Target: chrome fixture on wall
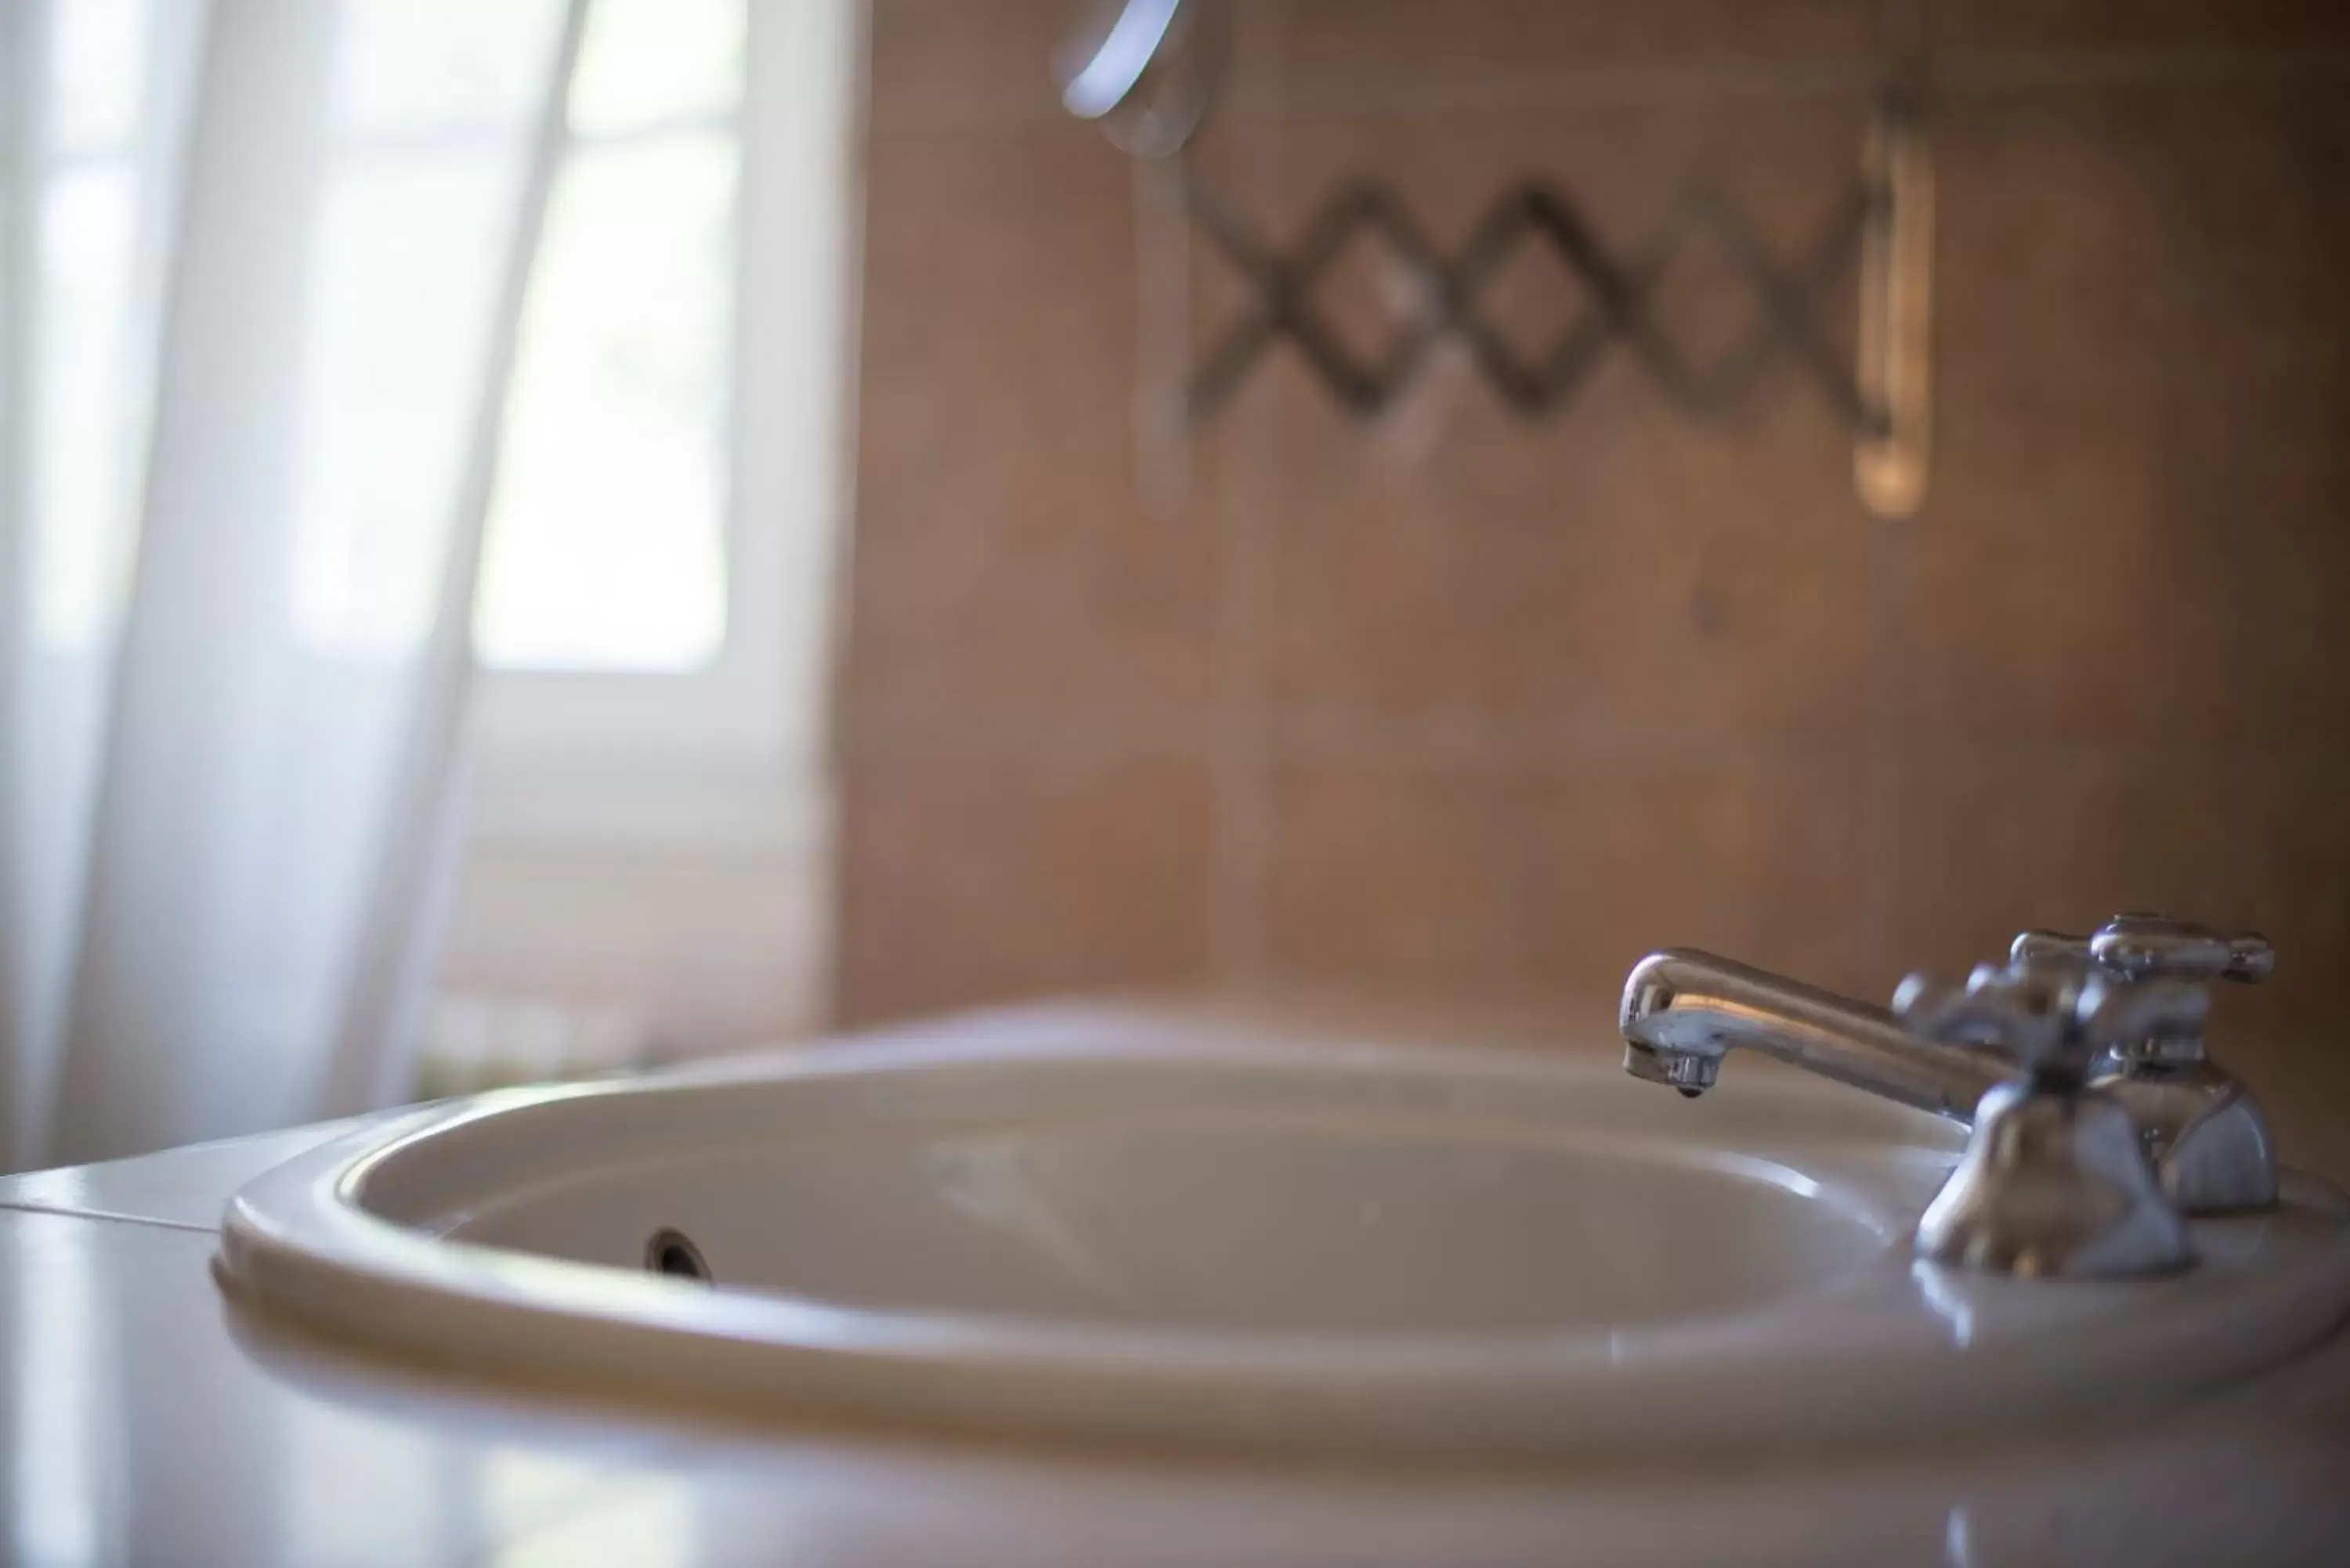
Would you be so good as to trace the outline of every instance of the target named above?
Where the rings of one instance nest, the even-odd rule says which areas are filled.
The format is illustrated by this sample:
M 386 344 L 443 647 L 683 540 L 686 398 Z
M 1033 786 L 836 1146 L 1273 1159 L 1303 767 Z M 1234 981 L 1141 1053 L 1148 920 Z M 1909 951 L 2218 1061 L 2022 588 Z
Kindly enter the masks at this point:
M 1055 70 L 1064 108 L 1076 118 L 1097 122 L 1119 150 L 1148 159 L 1173 155 L 1187 143 L 1208 110 L 1222 78 L 1230 36 L 1228 16 L 1217 0 L 1097 0 L 1055 57 Z
M 1903 1104 L 1970 1123 L 1973 1132 L 1958 1171 L 1920 1220 L 1915 1242 L 1921 1258 L 1975 1269 L 2058 1277 L 2132 1277 L 2177 1270 L 2190 1262 L 2180 1216 L 2236 1214 L 2274 1205 L 2278 1181 L 2265 1123 L 2246 1090 L 2209 1061 L 2204 1038 L 2213 981 L 2262 980 L 2274 965 L 2266 940 L 2149 915 L 2121 915 L 2086 939 L 2029 931 L 2016 938 L 2004 965 L 1980 965 L 1964 987 L 1941 987 L 1912 975 L 1887 1011 L 1704 952 L 1674 949 L 1647 957 L 1628 974 L 1618 1015 L 1629 1074 L 1695 1096 L 1715 1084 L 1727 1051 L 1749 1048 Z
M 1918 100 L 1907 88 L 1887 88 L 1874 106 L 1856 183 L 1798 259 L 1774 258 L 1731 200 L 1703 189 L 1689 192 L 1655 233 L 1619 254 L 1602 243 L 1569 192 L 1540 181 L 1526 181 L 1497 199 L 1457 254 L 1444 254 L 1389 188 L 1362 181 L 1333 193 L 1290 250 L 1270 244 L 1181 164 L 1180 154 L 1212 105 L 1230 47 L 1230 20 L 1220 0 L 1130 0 L 1097 5 L 1055 61 L 1065 108 L 1101 125 L 1118 146 L 1169 171 L 1138 177 L 1145 324 L 1143 432 L 1176 440 L 1218 413 L 1266 351 L 1285 338 L 1348 410 L 1375 417 L 1409 391 L 1439 343 L 1457 340 L 1486 383 L 1513 409 L 1530 417 L 1559 410 L 1612 348 L 1633 353 L 1682 413 L 1702 419 L 1733 409 L 1777 359 L 1792 360 L 1855 431 L 1855 483 L 1865 507 L 1878 517 L 1909 517 L 1925 500 L 1929 431 L 1931 172 Z M 1651 306 L 1658 286 L 1685 246 L 1708 241 L 1721 249 L 1748 287 L 1753 311 L 1738 340 L 1702 363 L 1675 342 Z M 1367 235 L 1411 280 L 1409 308 L 1383 349 L 1368 359 L 1351 349 L 1323 316 L 1315 293 L 1348 244 Z M 1585 298 L 1580 315 L 1548 343 L 1514 345 L 1481 311 L 1481 296 L 1523 245 L 1546 246 L 1576 281 Z M 1240 272 L 1253 297 L 1196 364 L 1189 339 L 1189 230 L 1196 225 Z M 1860 269 L 1857 355 L 1847 368 L 1821 317 L 1829 295 L 1854 265 Z

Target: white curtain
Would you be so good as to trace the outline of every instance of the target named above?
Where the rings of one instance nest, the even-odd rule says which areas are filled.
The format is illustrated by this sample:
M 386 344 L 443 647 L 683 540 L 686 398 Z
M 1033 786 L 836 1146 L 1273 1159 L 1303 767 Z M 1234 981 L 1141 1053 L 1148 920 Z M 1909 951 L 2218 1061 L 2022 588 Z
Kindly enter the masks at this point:
M 453 853 L 477 542 L 494 473 L 501 400 L 581 32 L 582 0 L 4 0 L 0 7 L 0 1169 L 105 1158 L 361 1108 L 396 1096 Z

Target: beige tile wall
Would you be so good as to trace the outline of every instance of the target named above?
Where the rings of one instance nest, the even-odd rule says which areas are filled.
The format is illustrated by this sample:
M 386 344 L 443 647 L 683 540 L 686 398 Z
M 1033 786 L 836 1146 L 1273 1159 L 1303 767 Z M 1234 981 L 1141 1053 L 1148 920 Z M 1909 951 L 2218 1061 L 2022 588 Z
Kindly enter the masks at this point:
M 1929 48 L 1939 202 L 1937 472 L 1921 517 L 1877 524 L 1853 499 L 1848 434 L 1817 389 L 1782 361 L 1731 415 L 1694 423 L 1620 352 L 1554 418 L 1513 416 L 1451 358 L 1376 423 L 1343 414 L 1286 348 L 1267 358 L 1198 443 L 1189 504 L 1170 518 L 1139 503 L 1131 434 L 1138 308 L 1133 176 L 1121 157 L 1054 109 L 1045 68 L 1065 0 L 875 0 L 858 528 L 842 715 L 846 780 L 840 1011 L 852 1022 L 1036 992 L 1204 983 L 1599 997 L 1651 945 L 1704 942 L 1875 993 L 1915 963 L 1958 969 L 2032 922 L 2078 926 L 2120 906 L 2159 906 L 2270 929 L 2285 955 L 2272 988 L 2227 1000 L 2237 1052 L 2303 1158 L 2350 1170 L 2350 1040 L 2338 995 L 2350 965 L 2350 9 L 2333 4 L 1813 0 L 1248 0 L 1234 86 L 1201 166 L 1253 224 L 1287 236 L 1349 175 L 1386 180 L 1448 246 L 1513 179 L 1537 173 L 1570 187 L 1614 248 L 1630 249 L 1693 180 L 1730 194 L 1782 256 L 1798 254 L 1850 180 L 1870 86 L 1898 48 Z M 1749 306 L 1721 258 L 1698 250 L 1669 275 L 1664 312 L 1687 344 L 1722 342 Z M 1567 318 L 1572 296 L 1531 262 L 1503 279 L 1492 312 L 1531 343 Z M 1347 331 L 1372 342 L 1398 281 L 1367 249 L 1336 270 L 1328 298 Z M 1220 327 L 1233 291 L 1202 252 L 1201 336 Z

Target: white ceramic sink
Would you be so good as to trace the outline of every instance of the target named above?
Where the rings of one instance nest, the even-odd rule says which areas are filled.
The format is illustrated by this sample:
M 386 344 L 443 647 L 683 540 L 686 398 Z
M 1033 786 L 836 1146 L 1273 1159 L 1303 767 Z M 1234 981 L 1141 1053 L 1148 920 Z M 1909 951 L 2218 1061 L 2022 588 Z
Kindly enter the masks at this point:
M 2276 1214 L 2197 1225 L 2201 1266 L 2163 1282 L 2095 1286 L 1984 1279 L 1911 1263 L 1903 1239 L 1954 1158 L 1960 1129 L 1843 1090 L 1751 1071 L 1694 1105 L 1593 1064 L 1510 1054 L 1168 1037 L 989 1050 L 837 1050 L 766 1075 L 501 1094 L 428 1110 L 311 1153 L 248 1186 L 228 1212 L 220 1273 L 240 1296 L 365 1341 L 479 1368 L 787 1413 L 1264 1447 L 1516 1454 L 1929 1437 L 2014 1422 L 2135 1412 L 2227 1382 L 2311 1345 L 2350 1307 L 2350 1225 L 2331 1191 L 2299 1179 Z M 695 1253 L 713 1284 L 648 1272 L 665 1235 L 672 1267 Z

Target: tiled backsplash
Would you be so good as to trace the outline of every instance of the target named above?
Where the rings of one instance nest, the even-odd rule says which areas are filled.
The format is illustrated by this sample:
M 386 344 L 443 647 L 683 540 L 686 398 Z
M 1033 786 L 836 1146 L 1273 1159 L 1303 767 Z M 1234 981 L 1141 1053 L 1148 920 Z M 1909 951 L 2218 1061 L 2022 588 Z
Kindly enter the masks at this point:
M 1721 190 L 1790 257 L 1850 185 L 1871 86 L 1906 41 L 1927 40 L 1937 201 L 1935 473 L 1921 516 L 1872 523 L 1853 496 L 1849 430 L 1810 381 L 1783 363 L 1731 416 L 1693 422 L 1620 352 L 1546 419 L 1515 417 L 1461 365 L 1440 365 L 1380 421 L 1358 423 L 1282 347 L 1200 437 L 1187 511 L 1150 515 L 1134 483 L 1135 213 L 1127 161 L 1054 107 L 1045 68 L 1066 0 L 876 0 L 858 515 L 845 690 L 841 1012 L 852 1022 L 1036 992 L 1159 985 L 1330 985 L 1600 997 L 1654 944 L 1701 942 L 1877 995 L 1914 963 L 1958 971 L 2027 923 L 2079 927 L 2119 907 L 2159 907 L 2268 929 L 2283 960 L 2267 992 L 2227 998 L 2236 1064 L 2270 1096 L 2291 1153 L 2350 1170 L 2350 1050 L 2337 999 L 2350 960 L 2350 9 L 2334 5 L 1964 3 L 1247 0 L 1231 95 L 1199 153 L 1202 174 L 1263 232 L 1291 238 L 1340 181 L 1376 175 L 1447 245 L 1523 175 L 1568 187 L 1607 240 L 1635 244 L 1693 181 Z M 1690 343 L 1737 328 L 1746 286 L 1700 249 L 1669 278 L 1662 308 Z M 1493 292 L 1492 316 L 1537 336 L 1573 307 L 1557 279 L 1525 273 Z M 1332 315 L 1367 334 L 1386 308 L 1376 256 L 1333 277 Z M 1198 330 L 1204 343 L 1238 296 L 1203 245 Z

